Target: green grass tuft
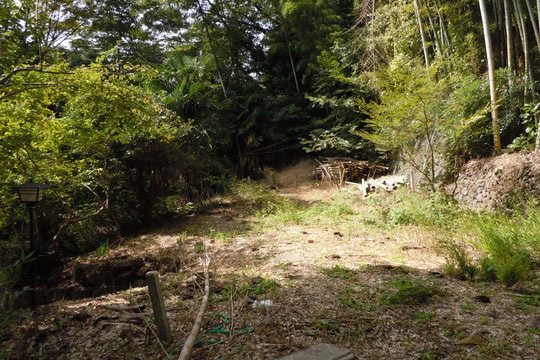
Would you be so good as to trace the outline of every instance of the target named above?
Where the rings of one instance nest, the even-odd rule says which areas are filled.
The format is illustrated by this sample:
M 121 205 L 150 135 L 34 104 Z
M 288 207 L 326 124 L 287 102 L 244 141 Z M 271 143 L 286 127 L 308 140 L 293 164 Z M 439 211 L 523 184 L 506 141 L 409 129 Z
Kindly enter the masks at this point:
M 382 302 L 390 304 L 406 304 L 425 303 L 436 295 L 439 295 L 441 292 L 436 286 L 429 284 L 423 280 L 413 279 L 408 276 L 401 276 L 395 280 L 382 284 L 387 288 L 379 290 L 381 293 L 380 298 Z

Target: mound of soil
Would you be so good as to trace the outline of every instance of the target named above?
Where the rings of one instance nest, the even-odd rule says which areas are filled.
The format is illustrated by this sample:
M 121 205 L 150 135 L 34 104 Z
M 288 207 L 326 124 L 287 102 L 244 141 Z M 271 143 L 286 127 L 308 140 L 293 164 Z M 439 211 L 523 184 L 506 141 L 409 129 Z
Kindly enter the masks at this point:
M 488 208 L 506 207 L 514 196 L 540 196 L 540 152 L 535 153 L 521 153 L 505 154 L 495 157 L 470 161 L 461 170 L 457 181 L 447 186 L 446 190 L 450 193 L 460 202 L 470 205 Z
M 265 171 L 265 181 L 271 185 L 274 185 L 280 187 L 291 187 L 303 184 L 313 179 L 316 166 L 315 160 L 308 159 L 299 162 L 278 172 L 272 171 Z

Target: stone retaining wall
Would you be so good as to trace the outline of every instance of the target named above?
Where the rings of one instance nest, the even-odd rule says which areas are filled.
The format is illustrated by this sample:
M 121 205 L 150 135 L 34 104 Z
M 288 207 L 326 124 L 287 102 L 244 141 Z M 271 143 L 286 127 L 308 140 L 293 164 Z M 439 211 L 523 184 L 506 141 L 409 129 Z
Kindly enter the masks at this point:
M 540 152 L 534 153 L 524 153 L 504 154 L 496 157 L 471 161 L 462 168 L 458 180 L 454 183 L 445 187 L 447 192 L 454 195 L 455 199 L 459 202 L 478 207 L 494 208 L 507 205 L 513 196 L 523 194 L 535 196 L 540 198 Z

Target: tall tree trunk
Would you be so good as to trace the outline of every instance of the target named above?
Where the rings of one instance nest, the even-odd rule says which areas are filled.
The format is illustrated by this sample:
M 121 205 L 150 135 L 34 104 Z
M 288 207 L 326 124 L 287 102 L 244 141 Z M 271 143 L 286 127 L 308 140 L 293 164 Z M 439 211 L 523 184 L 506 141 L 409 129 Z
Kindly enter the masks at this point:
M 200 1 L 197 0 L 198 10 L 199 13 L 201 17 L 206 34 L 207 34 L 208 40 L 214 61 L 216 62 L 216 67 L 218 75 L 218 79 L 219 79 L 224 97 L 225 98 L 227 98 L 227 94 L 223 79 L 220 68 L 220 64 L 214 48 L 212 39 L 206 20 Z
M 429 6 L 430 6 L 429 1 L 426 1 L 426 9 L 427 15 L 429 20 L 436 45 L 437 50 L 437 54 L 440 55 L 443 53 L 443 46 L 439 36 L 438 33 L 435 23 L 431 15 L 430 9 Z
M 504 0 L 505 21 L 506 33 L 507 62 L 508 67 L 510 72 L 509 82 L 510 88 L 513 84 L 513 77 L 515 73 L 514 53 L 513 52 L 514 49 L 513 38 L 512 13 L 511 10 L 510 0 Z
M 423 26 L 419 10 L 418 0 L 414 0 L 415 11 L 417 19 L 419 26 L 421 38 L 422 45 L 425 61 L 426 67 L 430 67 L 428 53 L 426 45 L 425 35 Z
M 524 71 L 526 80 L 526 84 L 532 87 L 532 84 L 534 80 L 530 61 L 529 50 L 529 45 L 525 22 L 520 0 L 513 0 L 515 13 L 516 13 L 516 20 L 518 24 L 518 27 L 522 41 L 524 57 Z
M 501 143 L 498 122 L 498 115 L 497 98 L 495 74 L 495 68 L 491 40 L 489 30 L 489 21 L 485 4 L 485 0 L 479 0 L 483 28 L 485 41 L 488 69 L 488 73 L 490 88 L 491 107 L 492 117 L 492 125 L 494 145 L 494 152 L 498 154 L 501 150 Z
M 296 72 L 295 65 L 292 55 L 288 38 L 288 37 L 285 33 L 285 39 L 290 61 L 293 75 L 295 83 L 297 93 L 300 93 L 299 85 Z M 284 30 L 287 31 L 287 29 Z
M 537 0 L 537 8 L 538 24 L 539 29 L 540 27 L 540 0 Z
M 530 0 L 525 0 L 530 18 L 531 24 L 532 24 L 535 36 L 536 43 L 538 47 L 539 53 L 540 51 L 540 35 L 538 25 L 535 18 L 533 10 L 531 5 Z
M 507 57 L 505 52 L 506 42 L 506 31 L 505 24 L 504 11 L 503 0 L 496 0 L 497 8 L 497 19 L 498 35 L 499 33 L 498 39 L 500 51 L 499 50 L 500 58 L 500 62 L 501 66 L 506 63 Z
M 445 20 L 440 10 L 441 6 L 439 0 L 435 0 L 435 4 L 436 8 L 439 18 L 439 23 L 441 31 L 441 37 L 443 44 L 445 48 L 447 54 L 450 47 L 450 42 L 447 29 L 445 24 Z

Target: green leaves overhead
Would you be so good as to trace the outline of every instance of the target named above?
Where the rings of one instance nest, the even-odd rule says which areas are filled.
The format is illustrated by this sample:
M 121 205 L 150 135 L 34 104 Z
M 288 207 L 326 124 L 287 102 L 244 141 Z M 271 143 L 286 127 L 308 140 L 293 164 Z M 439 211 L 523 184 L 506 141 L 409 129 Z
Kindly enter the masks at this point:
M 84 184 L 90 184 L 104 191 L 109 188 L 107 163 L 113 161 L 113 148 L 156 140 L 163 142 L 178 141 L 189 132 L 189 126 L 155 102 L 151 94 L 132 84 L 133 76 L 118 75 L 99 63 L 95 63 L 90 66 L 69 70 L 65 62 L 36 71 L 21 72 L 12 77 L 10 85 L 4 92 L 17 93 L 0 101 L 0 176 L 3 188 L 32 179 L 38 181 L 62 186 L 54 191 L 60 196 Z M 12 195 L 5 192 L 0 200 L 1 206 L 9 208 L 13 200 Z M 36 88 L 27 84 L 41 84 Z M 131 68 L 135 72 L 141 68 Z

